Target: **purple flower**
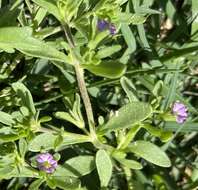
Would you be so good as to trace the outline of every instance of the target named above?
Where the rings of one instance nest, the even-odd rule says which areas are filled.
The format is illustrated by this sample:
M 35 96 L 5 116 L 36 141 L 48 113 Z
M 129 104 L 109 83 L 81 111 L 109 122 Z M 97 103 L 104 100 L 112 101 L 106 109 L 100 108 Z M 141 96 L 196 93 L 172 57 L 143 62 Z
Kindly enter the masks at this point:
M 105 20 L 99 20 L 97 24 L 97 25 L 99 31 L 103 31 L 107 29 L 109 27 L 109 23 Z
M 188 116 L 187 109 L 185 105 L 179 102 L 175 102 L 172 108 L 172 112 L 176 117 L 176 119 L 177 123 L 181 124 L 185 122 Z
M 103 31 L 107 29 L 108 29 L 111 35 L 115 35 L 116 33 L 116 28 L 114 24 L 107 22 L 109 21 L 103 20 L 99 20 L 97 24 L 98 30 L 102 32 Z
M 109 29 L 109 30 L 111 34 L 111 35 L 115 35 L 116 33 L 116 28 L 114 24 L 110 24 Z
M 53 156 L 51 154 L 47 153 L 44 153 L 37 155 L 36 159 L 38 168 L 39 168 L 39 170 L 45 171 L 47 173 L 53 173 L 57 167 L 58 165 L 56 160 L 54 160 Z

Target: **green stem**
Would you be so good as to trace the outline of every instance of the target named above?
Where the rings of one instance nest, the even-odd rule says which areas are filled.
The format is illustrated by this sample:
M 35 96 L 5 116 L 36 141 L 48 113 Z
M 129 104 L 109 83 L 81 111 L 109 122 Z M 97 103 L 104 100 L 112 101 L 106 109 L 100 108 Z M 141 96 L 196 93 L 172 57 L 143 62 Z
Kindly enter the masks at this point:
M 93 112 L 90 100 L 86 86 L 84 76 L 84 72 L 83 68 L 80 67 L 80 64 L 76 56 L 75 57 L 75 52 L 73 51 L 75 47 L 75 44 L 72 36 L 71 31 L 68 25 L 66 24 L 64 24 L 63 27 L 65 34 L 66 37 L 68 41 L 69 45 L 71 49 L 71 53 L 73 53 L 75 61 L 74 62 L 74 66 L 76 74 L 78 85 L 85 108 L 88 121 L 89 125 L 90 133 L 95 136 L 95 132 L 94 119 Z
M 95 133 L 94 125 L 94 121 L 93 112 L 90 100 L 86 86 L 84 78 L 84 72 L 83 70 L 78 63 L 74 63 L 76 64 L 74 65 L 77 78 L 79 89 L 84 103 L 87 116 L 90 129 L 90 133 L 92 134 Z

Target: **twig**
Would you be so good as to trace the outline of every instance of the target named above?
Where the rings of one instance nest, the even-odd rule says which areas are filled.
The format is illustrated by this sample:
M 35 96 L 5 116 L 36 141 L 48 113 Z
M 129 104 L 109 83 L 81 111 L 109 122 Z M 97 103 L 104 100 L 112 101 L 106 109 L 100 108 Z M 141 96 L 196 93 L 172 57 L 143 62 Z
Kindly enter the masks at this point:
M 81 69 L 79 61 L 75 56 L 74 66 L 75 70 L 77 79 L 78 85 L 85 108 L 88 121 L 89 125 L 90 132 L 91 134 L 95 133 L 95 129 L 94 122 L 93 112 L 90 100 L 86 86 L 84 78 L 84 72 L 82 68 Z M 72 36 L 71 31 L 68 25 L 66 24 L 64 24 L 63 27 L 65 35 L 68 41 L 69 45 L 71 49 L 71 51 L 75 48 L 75 44 Z

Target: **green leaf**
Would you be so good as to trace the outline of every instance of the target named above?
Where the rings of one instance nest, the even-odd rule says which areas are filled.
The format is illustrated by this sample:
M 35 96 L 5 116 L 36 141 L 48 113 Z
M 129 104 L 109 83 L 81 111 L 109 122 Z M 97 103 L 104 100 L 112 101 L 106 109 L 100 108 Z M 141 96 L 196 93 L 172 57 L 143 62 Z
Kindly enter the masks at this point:
M 130 23 L 134 25 L 138 25 L 143 24 L 146 20 L 147 18 L 144 16 L 140 14 L 133 14 L 131 18 Z
M 8 114 L 4 112 L 0 111 L 0 122 L 3 124 L 11 126 L 11 125 L 15 123 L 11 115 Z
M 0 168 L 0 179 L 9 179 L 12 177 L 11 174 L 12 170 L 13 172 L 13 167 L 9 165 L 6 166 L 2 168 Z
M 127 151 L 130 152 L 134 153 L 138 156 L 145 159 L 146 160 L 156 165 L 163 167 L 170 167 L 171 165 L 170 159 L 167 156 L 161 149 L 154 144 L 151 143 L 146 141 L 137 141 L 131 144 L 127 147 Z
M 37 170 L 28 166 L 22 166 L 18 168 L 17 167 L 14 169 L 10 175 L 13 177 L 27 177 L 31 178 L 35 177 L 36 178 L 40 178 L 39 174 Z
M 63 165 L 59 166 L 53 174 L 53 176 L 58 176 L 62 177 L 65 176 L 76 177 L 80 177 L 88 174 L 92 172 L 95 167 L 94 161 L 94 157 L 92 156 L 76 156 L 78 157 L 74 157 L 66 161 Z
M 144 14 L 161 14 L 161 12 L 157 10 L 151 9 L 147 7 L 144 5 L 139 7 L 138 6 L 137 11 L 138 13 L 146 15 Z
M 51 180 L 52 178 L 51 182 L 54 183 L 54 186 L 64 190 L 78 190 L 78 189 L 80 186 L 80 180 L 76 178 L 70 177 L 52 177 Z M 53 187 L 53 184 L 52 185 Z
M 166 54 L 163 55 L 158 59 L 162 62 L 166 62 L 170 61 L 169 63 L 172 63 L 171 59 L 172 60 L 173 60 L 180 57 L 184 57 L 188 55 L 188 54 L 192 54 L 193 52 L 198 51 L 198 45 L 193 45 L 189 47 L 188 46 L 183 48 L 174 49 L 174 50 Z
M 44 179 L 38 179 L 34 181 L 33 181 L 29 187 L 28 190 L 39 190 L 39 188 L 44 181 Z
M 20 82 L 15 82 L 17 83 L 13 83 L 12 86 L 12 87 L 17 94 L 21 99 L 22 103 L 22 105 L 28 108 L 30 112 L 34 115 L 36 114 L 36 109 L 35 109 L 33 100 L 32 96 L 30 92 L 26 87 L 25 85 Z
M 146 129 L 148 132 L 154 136 L 158 137 L 160 138 L 162 142 L 166 142 L 170 140 L 173 135 L 172 132 L 166 131 L 165 131 L 162 129 L 155 127 L 152 126 L 148 124 L 143 125 L 141 126 Z
M 197 164 L 198 166 L 197 162 L 196 165 L 193 169 L 191 177 L 192 181 L 195 182 L 198 180 L 198 171 Z
M 18 134 L 14 134 L 10 133 L 11 134 L 0 133 L 0 142 L 12 142 L 17 140 L 21 138 L 22 136 L 23 135 L 19 136 Z
M 39 119 L 40 124 L 41 123 L 43 123 L 51 121 L 53 119 L 49 116 L 45 116 Z
M 173 74 L 168 74 L 167 76 L 171 77 L 171 81 L 170 83 L 168 92 L 166 98 L 165 96 L 164 104 L 163 108 L 164 108 L 163 110 L 167 111 L 173 102 L 177 100 L 175 98 L 176 94 L 176 90 L 178 86 L 179 76 L 180 67 L 181 67 L 184 62 L 183 61 L 179 59 L 180 60 L 175 60 L 173 63 L 173 67 L 178 70 Z
M 45 18 L 47 12 L 46 9 L 40 8 L 39 8 L 34 18 L 34 20 L 37 24 L 37 26 L 39 26 Z
M 155 0 L 143 0 L 142 4 L 146 7 L 149 7 L 153 5 L 154 1 Z
M 108 57 L 109 57 L 115 53 L 121 50 L 122 47 L 119 45 L 113 45 L 110 47 L 106 47 L 102 48 L 98 51 L 96 56 L 100 59 L 102 59 Z
M 26 151 L 27 151 L 28 146 L 26 140 L 23 138 L 22 137 L 19 141 L 19 151 L 22 158 L 26 157 L 25 156 Z
M 136 49 L 136 41 L 134 36 L 130 28 L 127 24 L 122 24 L 121 26 L 121 30 L 126 43 L 128 47 L 129 54 L 133 53 Z
M 146 33 L 144 27 L 144 26 L 145 25 L 141 24 L 137 26 L 138 31 L 140 38 L 140 39 L 142 43 L 141 45 L 142 45 L 144 49 L 145 47 L 145 49 L 150 51 L 150 47 L 149 43 L 147 39 Z
M 29 150 L 33 152 L 38 152 L 42 150 L 47 150 L 54 149 L 56 140 L 57 139 L 57 135 L 52 134 L 54 133 L 50 133 L 46 132 L 48 133 L 44 133 L 37 136 L 31 141 L 30 140 L 29 146 Z M 59 150 L 63 149 L 68 146 L 68 145 L 81 143 L 88 142 L 90 141 L 88 137 L 84 135 L 82 135 L 71 133 L 64 133 L 62 142 L 57 148 L 57 150 Z
M 68 62 L 65 54 L 59 51 L 53 47 L 44 42 L 33 37 L 33 32 L 31 28 L 29 27 L 2 27 L 4 28 L 0 28 L 0 48 L 6 51 L 7 50 L 11 51 L 12 50 L 16 49 L 29 56 L 42 58 L 50 60 L 65 62 Z
M 55 189 L 56 187 L 56 185 L 55 180 L 57 180 L 51 177 L 48 177 L 46 180 L 46 182 L 47 186 L 51 189 Z
M 117 111 L 115 115 L 108 121 L 106 125 L 105 125 L 99 129 L 99 133 L 103 133 L 126 128 L 131 128 L 131 127 L 139 122 L 143 121 L 150 116 L 152 112 L 152 108 L 149 104 L 142 102 L 132 102 L 130 103 L 125 105 Z
M 90 138 L 87 136 L 78 134 L 70 133 L 66 133 L 68 132 L 64 133 L 63 137 L 63 141 L 61 145 L 59 145 L 59 148 L 58 146 L 57 151 L 60 150 L 64 149 L 65 148 L 69 145 L 81 143 L 90 142 Z
M 96 49 L 96 48 L 100 43 L 101 42 L 107 37 L 109 36 L 109 31 L 104 31 L 99 33 L 93 38 L 95 39 L 90 40 L 88 46 L 90 50 L 92 50 Z
M 164 126 L 164 130 L 169 131 L 174 131 L 174 132 L 178 130 L 180 130 L 180 132 L 185 133 L 190 133 L 194 131 L 197 131 L 198 133 L 198 123 L 196 122 L 187 122 L 183 124 L 183 128 L 180 123 L 179 125 L 177 122 L 173 122 L 169 121 L 167 122 L 165 122 Z M 182 127 L 182 129 L 178 129 L 180 128 Z
M 104 61 L 102 62 L 98 65 L 94 65 L 88 64 L 90 65 L 86 64 L 82 65 L 83 67 L 96 75 L 108 78 L 118 78 L 124 74 L 126 70 L 126 66 L 123 64 L 117 61 Z
M 101 187 L 106 187 L 108 184 L 111 178 L 112 174 L 112 172 L 113 168 L 111 160 L 109 156 L 105 150 L 99 150 L 96 155 L 96 163 L 98 174 L 100 179 Z
M 166 10 L 166 13 L 171 20 L 174 20 L 174 15 L 175 17 L 176 10 L 171 0 L 168 0 L 166 4 L 166 8 L 165 6 Z
M 0 154 L 1 158 L 2 156 L 6 156 L 6 155 L 14 153 L 16 147 L 14 143 L 13 142 L 9 142 L 7 143 L 0 143 L 0 150 L 1 150 Z
M 95 167 L 94 161 L 94 157 L 92 156 L 77 156 L 79 157 L 75 157 L 70 159 L 65 162 L 65 165 L 69 165 L 72 166 L 73 169 L 76 170 L 79 175 L 77 176 L 81 176 L 86 175 L 92 171 Z
M 75 125 L 80 127 L 80 128 L 85 125 L 81 124 L 83 123 L 79 121 L 72 117 L 72 115 L 66 112 L 57 112 L 54 114 L 56 118 L 61 119 L 66 121 L 70 121 L 69 122 L 74 124 Z
M 48 37 L 61 31 L 62 28 L 59 26 L 57 27 L 46 27 L 42 29 L 37 32 L 36 31 L 35 37 L 42 40 Z
M 130 102 L 140 101 L 138 100 L 137 91 L 135 87 L 131 81 L 126 77 L 122 77 L 120 80 L 121 85 L 128 97 Z
M 120 159 L 117 160 L 120 162 L 120 163 L 128 168 L 136 170 L 138 170 L 142 169 L 142 165 L 138 162 L 134 160 Z
M 43 149 L 44 150 L 48 150 L 53 149 L 55 140 L 56 138 L 56 136 L 51 133 L 44 133 L 42 134 L 41 134 L 37 136 L 31 141 L 30 140 L 29 146 L 30 147 L 28 147 L 30 151 L 34 152 L 38 152 Z
M 191 33 L 192 35 L 197 34 L 192 38 L 195 40 L 197 40 L 198 38 L 198 5 L 196 1 L 194 1 L 196 0 L 192 1 L 192 15 L 193 19 Z
M 58 1 L 58 7 L 60 11 L 60 13 L 63 19 L 64 20 L 62 21 L 67 20 L 67 22 L 71 22 L 71 20 L 76 18 L 77 16 L 78 11 L 79 7 L 81 4 L 83 0 L 69 0 L 65 1 Z
M 59 21 L 61 21 L 61 17 L 59 12 L 59 8 L 58 10 L 56 3 L 58 2 L 55 0 L 31 0 L 34 2 L 39 5 L 39 6 L 44 8 L 45 9 L 51 14 L 55 16 Z

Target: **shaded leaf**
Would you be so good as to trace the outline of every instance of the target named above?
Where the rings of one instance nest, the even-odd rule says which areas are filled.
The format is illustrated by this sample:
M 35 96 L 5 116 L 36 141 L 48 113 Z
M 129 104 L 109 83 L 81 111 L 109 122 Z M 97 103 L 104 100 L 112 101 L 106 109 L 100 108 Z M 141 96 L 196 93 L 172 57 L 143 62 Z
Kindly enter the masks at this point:
M 19 13 L 19 9 L 15 8 L 17 9 L 10 10 L 10 9 L 9 5 L 8 7 L 4 7 L 0 9 L 0 27 L 12 26 L 16 26 L 17 24 L 17 17 Z
M 105 61 L 107 62 L 102 62 L 98 65 L 90 65 L 92 64 L 86 65 L 82 65 L 83 67 L 96 75 L 109 78 L 118 78 L 124 74 L 126 69 L 126 66 L 123 64 L 117 61 Z
M 121 30 L 126 43 L 128 47 L 128 50 L 130 54 L 134 52 L 136 49 L 136 41 L 134 36 L 130 28 L 127 24 L 122 24 L 121 26 Z

